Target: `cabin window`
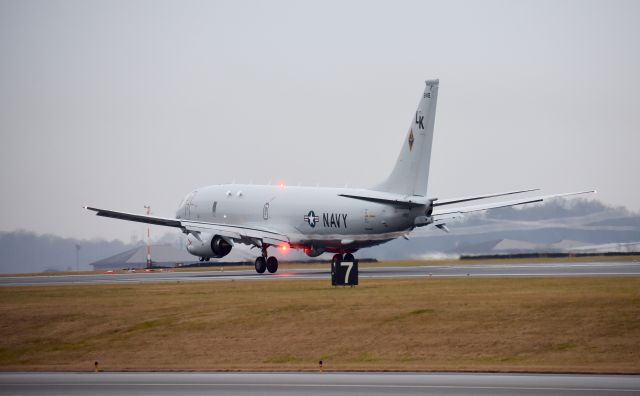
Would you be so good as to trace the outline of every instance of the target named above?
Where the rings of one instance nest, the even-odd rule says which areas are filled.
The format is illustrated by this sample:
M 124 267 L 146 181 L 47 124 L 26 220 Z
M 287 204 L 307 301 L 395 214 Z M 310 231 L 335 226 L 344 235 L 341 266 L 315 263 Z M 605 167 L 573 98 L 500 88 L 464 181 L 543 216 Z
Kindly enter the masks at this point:
M 263 211 L 263 218 L 264 220 L 268 220 L 269 216 L 269 206 L 270 206 L 269 202 L 268 202 L 264 204 Z
M 214 218 L 216 215 L 217 205 L 217 201 L 214 201 L 212 207 L 212 214 Z

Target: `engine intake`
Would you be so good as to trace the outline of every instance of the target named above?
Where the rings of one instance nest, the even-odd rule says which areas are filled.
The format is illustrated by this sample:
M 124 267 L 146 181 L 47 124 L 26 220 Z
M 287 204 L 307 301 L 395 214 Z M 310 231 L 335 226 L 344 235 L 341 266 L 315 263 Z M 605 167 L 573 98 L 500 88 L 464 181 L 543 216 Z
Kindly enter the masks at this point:
M 220 236 L 215 236 L 211 242 L 211 248 L 213 252 L 217 258 L 223 257 L 229 254 L 233 246 L 226 240 Z

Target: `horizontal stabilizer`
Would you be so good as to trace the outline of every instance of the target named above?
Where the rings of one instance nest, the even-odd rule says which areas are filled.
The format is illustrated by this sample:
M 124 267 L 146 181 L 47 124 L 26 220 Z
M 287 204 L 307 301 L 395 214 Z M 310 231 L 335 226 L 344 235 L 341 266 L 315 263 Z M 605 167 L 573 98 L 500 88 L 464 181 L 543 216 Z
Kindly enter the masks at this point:
M 429 204 L 430 200 L 423 197 L 417 196 L 407 199 L 408 198 L 385 197 L 368 196 L 364 195 L 343 194 L 339 194 L 339 196 L 365 201 L 371 202 L 391 205 L 410 208 L 415 207 L 427 205 Z

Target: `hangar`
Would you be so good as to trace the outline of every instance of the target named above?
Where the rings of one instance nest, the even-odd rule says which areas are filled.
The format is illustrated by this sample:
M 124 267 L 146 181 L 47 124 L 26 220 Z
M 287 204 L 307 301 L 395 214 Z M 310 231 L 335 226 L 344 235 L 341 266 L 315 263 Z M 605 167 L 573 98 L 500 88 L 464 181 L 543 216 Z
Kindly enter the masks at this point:
M 253 265 L 251 253 L 242 249 L 236 249 L 227 256 L 221 259 L 212 259 L 210 263 L 200 263 L 197 257 L 190 254 L 183 248 L 179 248 L 169 244 L 155 244 L 151 246 L 151 253 L 152 265 L 155 267 L 175 267 L 194 264 L 201 264 L 213 266 L 219 265 L 242 264 L 248 264 Z M 147 268 L 147 245 L 140 245 L 133 248 L 109 257 L 94 262 L 90 264 L 95 271 L 126 269 L 140 269 Z
M 94 262 L 90 264 L 96 270 L 113 270 L 127 268 L 147 268 L 147 245 L 141 245 L 109 257 Z M 155 245 L 151 245 L 152 259 L 152 265 L 160 267 L 172 267 L 197 262 L 197 259 L 183 249 L 179 249 L 171 245 L 165 244 L 159 244 Z

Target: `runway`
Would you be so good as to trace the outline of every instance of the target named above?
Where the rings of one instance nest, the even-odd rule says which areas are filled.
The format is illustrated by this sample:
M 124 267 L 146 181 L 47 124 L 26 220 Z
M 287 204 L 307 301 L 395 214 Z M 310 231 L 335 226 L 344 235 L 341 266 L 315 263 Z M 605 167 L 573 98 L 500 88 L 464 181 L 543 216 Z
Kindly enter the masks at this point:
M 1 373 L 0 378 L 0 395 L 128 395 L 132 394 L 175 395 L 266 395 L 301 394 L 316 396 L 333 394 L 350 395 L 507 395 L 625 395 L 640 394 L 640 376 L 588 375 L 544 375 L 498 374 L 426 373 Z
M 540 263 L 518 264 L 463 264 L 432 266 L 384 267 L 360 268 L 359 273 L 360 283 L 369 279 L 433 278 L 478 277 L 484 278 L 507 277 L 558 277 L 581 276 L 640 276 L 640 262 L 593 262 L 591 263 Z M 198 282 L 221 281 L 273 281 L 296 280 L 330 280 L 329 264 L 325 269 L 305 269 L 302 264 L 300 269 L 282 270 L 275 274 L 257 274 L 253 269 L 228 271 L 223 271 L 219 269 L 193 272 L 146 272 L 106 274 L 34 276 L 18 276 L 0 277 L 0 286 L 84 285 L 97 284 L 131 284 L 149 282 Z

